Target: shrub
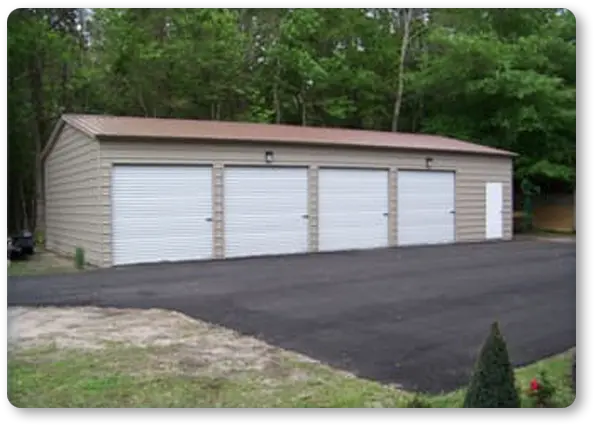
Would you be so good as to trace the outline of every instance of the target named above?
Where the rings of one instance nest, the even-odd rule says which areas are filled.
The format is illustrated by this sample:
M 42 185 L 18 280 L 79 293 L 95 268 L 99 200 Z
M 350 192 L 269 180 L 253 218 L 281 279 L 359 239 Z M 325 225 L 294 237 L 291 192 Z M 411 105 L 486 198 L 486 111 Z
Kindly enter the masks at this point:
M 506 342 L 501 334 L 498 323 L 494 322 L 491 326 L 490 333 L 480 351 L 464 401 L 463 407 L 468 408 L 515 408 L 520 407 L 520 399 L 515 384 L 515 378 L 513 369 L 509 359 Z
M 533 378 L 530 383 L 530 387 L 528 390 L 528 394 L 534 407 L 554 407 L 553 401 L 553 397 L 555 393 L 555 388 L 544 371 L 540 371 L 538 378 Z
M 85 258 L 84 251 L 82 248 L 78 247 L 75 250 L 75 267 L 78 269 L 83 269 L 85 264 Z
M 45 242 L 45 236 L 43 231 L 39 230 L 38 229 L 35 233 L 35 244 L 38 246 L 44 246 Z
M 427 401 L 417 394 L 414 395 L 414 396 L 406 401 L 405 407 L 408 408 L 427 408 L 431 407 L 429 403 Z

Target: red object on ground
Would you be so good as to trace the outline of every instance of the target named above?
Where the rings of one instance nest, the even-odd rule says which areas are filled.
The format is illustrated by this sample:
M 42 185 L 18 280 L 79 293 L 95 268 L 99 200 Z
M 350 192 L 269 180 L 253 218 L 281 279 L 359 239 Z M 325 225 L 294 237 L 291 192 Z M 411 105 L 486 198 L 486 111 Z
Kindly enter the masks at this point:
M 530 383 L 531 388 L 533 391 L 537 391 L 539 388 L 539 383 L 536 378 L 533 378 Z

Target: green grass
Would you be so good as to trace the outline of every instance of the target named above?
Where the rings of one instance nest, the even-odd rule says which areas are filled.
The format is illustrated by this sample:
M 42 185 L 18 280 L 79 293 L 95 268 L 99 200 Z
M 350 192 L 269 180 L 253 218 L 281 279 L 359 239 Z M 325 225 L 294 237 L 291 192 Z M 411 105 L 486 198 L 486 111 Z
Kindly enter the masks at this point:
M 575 236 L 577 231 L 573 230 L 549 229 L 544 228 L 534 228 L 533 233 L 537 235 L 552 236 Z
M 60 257 L 48 252 L 38 249 L 35 254 L 31 256 L 26 260 L 12 261 L 8 267 L 8 276 L 42 275 L 55 274 L 70 273 L 79 271 L 75 268 L 73 260 Z
M 397 389 L 366 380 L 346 376 L 322 365 L 286 361 L 279 366 L 280 370 L 302 371 L 304 379 L 289 379 L 281 372 L 276 379 L 253 372 L 220 376 L 196 376 L 161 370 L 154 364 L 155 354 L 150 349 L 113 347 L 93 353 L 72 351 L 59 353 L 54 347 L 41 352 L 37 350 L 8 355 L 8 398 L 16 407 L 405 407 L 414 395 Z M 569 406 L 574 398 L 570 386 L 569 376 L 571 357 L 568 352 L 517 370 L 517 381 L 519 388 L 525 389 L 538 370 L 545 369 L 558 390 L 554 401 L 559 408 Z M 421 400 L 433 407 L 461 407 L 465 391 L 462 389 L 448 394 L 421 396 Z
M 538 372 L 543 369 L 556 389 L 556 393 L 552 400 L 555 407 L 569 407 L 573 402 L 575 397 L 571 387 L 571 351 L 548 358 L 524 367 L 516 369 L 516 386 L 520 392 L 523 407 L 531 407 L 530 401 L 526 393 L 532 378 L 538 377 Z M 430 402 L 433 407 L 462 407 L 465 393 L 464 388 L 453 392 L 442 395 L 430 397 Z

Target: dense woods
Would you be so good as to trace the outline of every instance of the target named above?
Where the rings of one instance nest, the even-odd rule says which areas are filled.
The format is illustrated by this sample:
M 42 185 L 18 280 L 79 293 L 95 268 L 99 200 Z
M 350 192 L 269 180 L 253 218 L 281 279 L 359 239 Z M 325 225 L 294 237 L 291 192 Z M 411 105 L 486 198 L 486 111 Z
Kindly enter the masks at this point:
M 571 12 L 555 9 L 150 9 L 17 9 L 8 20 L 8 229 L 35 228 L 37 200 L 42 198 L 41 152 L 57 119 L 64 112 L 249 121 L 441 134 L 515 151 L 521 155 L 515 163 L 516 179 L 528 178 L 539 184 L 554 184 L 570 191 L 575 182 L 576 140 L 576 22 Z

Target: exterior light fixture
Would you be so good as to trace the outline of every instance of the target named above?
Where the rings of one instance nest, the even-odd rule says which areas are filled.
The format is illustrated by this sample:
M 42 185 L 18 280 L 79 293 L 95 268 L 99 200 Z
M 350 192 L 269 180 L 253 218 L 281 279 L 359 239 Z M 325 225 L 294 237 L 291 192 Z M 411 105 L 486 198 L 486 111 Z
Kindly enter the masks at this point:
M 426 168 L 428 169 L 431 168 L 431 165 L 433 161 L 433 158 L 431 157 L 426 157 L 425 160 L 426 164 Z
M 274 159 L 274 152 L 272 151 L 266 151 L 265 154 L 265 162 L 268 163 L 272 163 Z

